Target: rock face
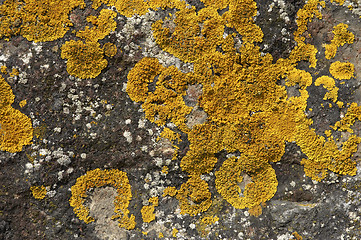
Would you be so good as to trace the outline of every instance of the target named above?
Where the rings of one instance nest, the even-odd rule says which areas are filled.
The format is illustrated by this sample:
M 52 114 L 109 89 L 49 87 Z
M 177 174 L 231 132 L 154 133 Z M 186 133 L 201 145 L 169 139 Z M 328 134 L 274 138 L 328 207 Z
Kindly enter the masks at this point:
M 361 133 L 360 52 L 361 7 L 354 1 L 301 1 L 235 0 L 219 1 L 201 0 L 141 1 L 107 0 L 85 1 L 81 0 L 41 1 L 30 0 L 20 1 L 7 0 L 0 3 L 0 239 L 270 239 L 274 240 L 305 239 L 361 239 L 360 183 L 361 179 L 360 151 Z

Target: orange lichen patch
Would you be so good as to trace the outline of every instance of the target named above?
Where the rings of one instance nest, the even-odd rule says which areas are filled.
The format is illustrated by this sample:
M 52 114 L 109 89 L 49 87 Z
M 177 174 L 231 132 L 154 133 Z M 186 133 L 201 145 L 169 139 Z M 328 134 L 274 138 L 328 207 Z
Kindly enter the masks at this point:
M 201 0 L 205 5 L 206 6 L 211 6 L 218 9 L 222 9 L 226 8 L 229 2 L 229 0 Z
M 147 13 L 149 8 L 155 9 L 160 8 L 165 9 L 163 8 L 168 7 L 173 8 L 173 7 L 185 5 L 185 4 L 180 1 L 176 0 L 150 0 L 146 1 L 140 0 L 126 0 L 128 1 L 120 0 L 93 0 L 92 8 L 97 9 L 102 5 L 100 4 L 105 4 L 109 6 L 115 6 L 118 12 L 122 15 L 127 16 L 125 17 L 130 17 L 136 14 L 141 15 L 143 15 Z
M 1 75 L 0 78 L 0 112 L 4 111 L 5 107 L 11 106 L 11 105 L 14 101 L 15 97 L 10 86 Z
M 68 59 L 67 65 L 67 69 L 68 73 L 76 77 L 84 79 L 87 78 L 94 78 L 100 74 L 102 70 L 106 67 L 108 62 L 104 57 L 104 52 L 99 43 L 97 42 L 87 42 L 70 40 L 66 42 L 61 48 L 61 57 L 64 59 Z
M 44 199 L 46 195 L 47 191 L 46 189 L 43 185 L 41 186 L 31 186 L 30 189 L 32 192 L 33 197 L 36 199 Z
M 337 101 L 338 93 L 339 88 L 335 86 L 335 82 L 333 78 L 326 76 L 322 76 L 318 78 L 317 78 L 315 82 L 315 86 L 319 86 L 322 84 L 324 88 L 328 90 L 323 99 L 325 100 L 329 99 L 334 102 L 336 102 Z
M 189 149 L 180 162 L 181 169 L 189 174 L 188 182 L 184 183 L 176 195 L 180 202 L 182 212 L 194 215 L 208 208 L 207 183 L 200 179 L 200 175 L 210 173 L 218 160 L 216 154 L 222 151 L 241 156 L 237 158 L 229 158 L 216 173 L 216 188 L 223 198 L 237 208 L 248 208 L 257 215 L 261 212 L 260 205 L 272 198 L 278 188 L 275 172 L 268 163 L 280 161 L 285 151 L 285 142 L 295 141 L 307 158 L 302 160 L 306 175 L 316 180 L 324 178 L 329 170 L 342 174 L 354 175 L 356 170 L 355 163 L 350 158 L 356 150 L 360 139 L 353 136 L 343 143 L 342 150 L 337 147 L 331 132 L 326 140 L 311 128 L 312 120 L 306 117 L 307 102 L 309 95 L 307 89 L 312 83 L 312 73 L 297 68 L 300 61 L 309 61 L 309 67 L 315 68 L 317 63 L 317 50 L 314 45 L 305 43 L 307 25 L 314 17 L 322 18 L 319 7 L 325 7 L 324 1 L 310 0 L 298 11 L 297 18 L 298 28 L 294 34 L 297 45 L 286 59 L 279 58 L 274 64 L 271 54 L 261 54 L 260 48 L 253 43 L 262 41 L 263 32 L 254 23 L 253 18 L 257 12 L 256 4 L 251 0 L 233 1 L 219 1 L 219 8 L 226 9 L 221 16 L 217 8 L 211 6 L 214 1 L 204 0 L 206 7 L 196 12 L 195 8 L 177 4 L 174 25 L 168 27 L 160 20 L 152 25 L 153 35 L 159 46 L 184 62 L 192 62 L 194 71 L 186 74 L 180 72 L 174 67 L 165 68 L 154 58 L 143 58 L 128 74 L 127 92 L 133 101 L 141 102 L 147 118 L 161 126 L 169 122 L 174 123 L 180 131 L 188 135 Z M 188 127 L 184 126 L 185 117 L 192 108 L 187 108 L 182 99 L 189 84 L 198 84 L 202 86 L 201 95 L 198 99 L 198 105 L 205 113 L 208 119 L 203 123 Z M 331 79 L 320 76 L 315 85 L 323 84 L 329 91 L 325 98 L 337 101 L 337 89 Z M 224 35 L 224 27 L 233 27 L 242 37 L 242 46 L 235 48 L 235 34 Z M 280 84 L 284 79 L 287 86 L 297 86 L 299 93 L 295 96 L 288 96 L 286 87 Z M 342 67 L 336 71 L 342 74 L 344 79 L 346 74 Z M 237 184 L 243 184 L 242 188 Z
M 192 216 L 197 215 L 198 213 L 206 211 L 210 207 L 212 202 L 211 198 L 211 194 L 209 190 L 208 185 L 204 180 L 201 180 L 199 176 L 192 176 L 187 182 L 182 184 L 180 189 L 178 191 L 176 198 L 180 201 L 181 214 L 188 214 Z
M 172 197 L 176 195 L 177 193 L 177 189 L 174 187 L 168 187 L 164 189 L 163 194 L 162 196 L 164 197 L 168 195 Z
M 85 8 L 85 3 L 81 0 L 62 0 L 58 1 L 40 0 L 25 0 L 25 4 L 21 10 L 21 18 L 22 22 L 20 34 L 29 40 L 37 42 L 42 41 L 53 41 L 60 38 L 64 36 L 67 31 L 72 24 L 69 19 L 68 16 L 71 10 L 77 7 Z
M 181 141 L 180 136 L 180 134 L 175 132 L 169 128 L 165 127 L 162 132 L 161 131 L 160 137 L 165 138 L 172 142 L 178 141 L 179 142 Z
M 330 59 L 334 57 L 335 57 L 337 50 L 338 47 L 342 46 L 347 43 L 352 44 L 354 40 L 354 34 L 351 32 L 347 30 L 348 26 L 349 25 L 341 23 L 335 26 L 333 31 L 334 37 L 331 41 L 331 44 L 326 44 L 325 47 L 325 55 L 326 59 Z
M 288 73 L 286 81 L 286 86 L 293 86 L 297 84 L 303 89 L 304 89 L 311 85 L 312 83 L 312 77 L 310 73 L 306 71 L 298 69 L 293 69 Z
M 128 75 L 127 92 L 133 101 L 139 101 L 143 102 L 142 107 L 145 111 L 145 115 L 147 119 L 159 125 L 163 125 L 168 121 L 172 122 L 181 128 L 185 129 L 186 115 L 190 113 L 192 109 L 185 104 L 183 97 L 186 93 L 187 84 L 191 84 L 193 80 L 191 76 L 183 73 L 173 66 L 166 68 L 159 64 L 158 60 L 153 58 L 144 58 L 138 62 Z M 150 84 L 155 84 L 157 88 L 153 91 L 149 91 Z
M 87 196 L 87 190 L 97 187 L 101 187 L 111 185 L 116 188 L 118 194 L 114 200 L 114 204 L 115 208 L 114 211 L 116 214 L 112 216 L 112 219 L 118 219 L 119 226 L 128 229 L 134 229 L 135 225 L 135 215 L 128 216 L 129 212 L 128 208 L 129 202 L 132 198 L 131 187 L 126 173 L 116 169 L 106 170 L 97 169 L 86 172 L 86 174 L 78 178 L 75 184 L 71 188 L 72 195 L 69 201 L 70 204 L 73 208 L 74 213 L 82 220 L 87 224 L 95 220 L 89 216 L 89 209 L 84 205 L 85 199 Z
M 21 18 L 19 6 L 19 2 L 12 0 L 5 0 L 3 4 L 0 5 L 0 38 L 6 37 L 7 39 L 14 35 L 19 34 L 20 32 Z
M 5 37 L 10 37 L 17 34 L 20 34 L 28 40 L 37 42 L 44 41 L 53 41 L 64 36 L 72 24 L 68 17 L 70 11 L 77 7 L 85 7 L 85 4 L 83 0 L 61 0 L 57 1 L 41 0 L 31 0 L 17 1 L 7 0 L 0 6 L 0 20 L 1 24 L 0 33 L 0 38 Z
M 20 101 L 19 105 L 22 109 L 27 103 L 27 101 L 26 100 L 22 100 L 23 101 Z
M 185 62 L 193 62 L 201 58 L 204 52 L 214 51 L 217 45 L 223 40 L 223 36 L 225 20 L 211 7 L 203 8 L 197 14 L 194 6 L 191 8 L 184 7 L 177 12 L 174 21 L 176 25 L 174 30 L 162 27 L 163 21 L 159 20 L 152 25 L 153 35 L 158 45 L 164 50 L 179 58 Z M 204 23 L 202 29 L 198 26 L 201 21 Z M 212 41 L 207 41 L 208 38 Z
M 108 9 L 102 9 L 99 16 L 98 17 L 94 16 L 88 16 L 86 20 L 94 25 L 94 27 L 90 28 L 87 25 L 84 30 L 80 30 L 80 31 L 76 33 L 76 36 L 84 39 L 88 41 L 97 41 L 104 38 L 106 36 L 112 31 L 116 30 L 116 23 L 114 19 L 116 16 L 116 12 L 113 11 Z
M 340 5 L 343 5 L 345 1 L 346 0 L 331 0 L 332 3 L 335 2 Z
M 220 219 L 216 216 L 206 216 L 201 219 L 201 224 L 207 225 L 211 225 L 218 221 Z
M 15 68 L 14 69 L 13 67 L 12 72 L 10 72 L 9 76 L 11 77 L 18 76 L 19 75 L 19 71 Z
M 322 15 L 318 8 L 318 5 L 325 7 L 325 3 L 324 1 L 314 0 L 309 0 L 297 13 L 297 17 L 296 22 L 298 27 L 296 32 L 293 33 L 295 40 L 298 44 L 305 41 L 305 37 L 301 35 L 306 32 L 307 28 L 307 23 L 311 21 L 315 15 L 318 19 L 322 19 Z
M 241 158 L 231 157 L 225 161 L 220 169 L 216 173 L 216 181 L 215 181 L 217 190 L 222 196 L 226 200 L 234 207 L 238 209 L 248 208 L 252 208 L 272 198 L 277 190 L 277 179 L 273 168 L 267 164 L 261 169 L 254 174 L 250 174 L 252 178 L 252 181 L 248 183 L 243 183 L 245 186 L 243 191 L 239 185 L 244 181 L 244 177 L 241 175 L 247 170 L 246 159 Z
M 351 129 L 351 127 L 355 122 L 356 118 L 357 120 L 361 120 L 361 107 L 356 104 L 358 103 L 351 103 L 351 104 L 347 110 L 347 112 L 343 118 L 340 121 L 336 122 L 334 126 L 330 126 L 335 130 L 342 131 L 346 131 L 350 133 L 351 133 L 355 132 Z
M 262 209 L 261 205 L 257 205 L 253 207 L 248 210 L 248 213 L 252 216 L 258 217 L 259 216 L 262 214 Z
M 115 55 L 117 52 L 117 47 L 112 43 L 105 43 L 103 47 L 103 49 L 105 56 L 110 57 L 116 56 Z
M 11 105 L 14 101 L 15 97 L 11 89 L 10 85 L 6 82 L 4 78 L 0 76 L 0 150 L 3 151 L 13 152 L 17 152 L 21 151 L 23 146 L 31 144 L 33 136 L 33 130 L 31 120 L 25 115 L 18 110 L 11 107 Z
M 228 27 L 235 28 L 242 36 L 242 40 L 249 42 L 262 42 L 263 37 L 263 33 L 260 27 L 254 24 L 253 17 L 255 17 L 257 13 L 257 4 L 252 0 L 230 0 L 228 6 L 229 10 L 221 16 L 227 22 L 226 26 Z
M 303 239 L 301 235 L 300 236 L 297 232 L 293 232 L 292 234 L 295 238 L 297 240 L 302 240 Z
M 305 44 L 302 42 L 301 42 L 291 51 L 289 59 L 290 60 L 289 64 L 293 64 L 298 62 L 301 61 L 308 61 L 310 64 L 309 68 L 310 67 L 315 68 L 317 63 L 317 60 L 316 55 L 318 51 L 314 45 L 309 44 Z
M 348 62 L 343 62 L 337 61 L 333 63 L 332 63 L 329 70 L 332 76 L 337 79 L 349 79 L 353 77 L 354 77 L 354 66 L 352 63 Z
M 325 7 L 325 3 L 324 1 L 314 0 L 310 0 L 302 7 L 304 8 L 299 9 L 297 13 L 297 17 L 296 21 L 298 28 L 294 34 L 295 41 L 299 44 L 305 41 L 305 36 L 301 36 L 306 32 L 307 28 L 307 23 L 311 21 L 315 15 L 318 19 L 322 19 L 322 15 L 318 8 L 318 5 Z
M 155 209 L 158 205 L 158 197 L 153 197 L 151 198 L 147 201 L 153 205 L 144 206 L 142 207 L 141 212 L 143 220 L 143 221 L 148 223 L 154 220 L 155 220 L 155 212 L 154 214 Z
M 301 161 L 304 166 L 305 174 L 315 180 L 319 181 L 325 177 L 327 173 L 327 169 L 334 172 L 345 175 L 356 175 L 356 163 L 349 158 L 357 151 L 357 145 L 361 142 L 361 138 L 354 135 L 351 136 L 343 143 L 342 150 L 340 151 L 332 136 L 325 140 L 325 138 L 316 134 L 314 129 L 310 129 L 307 125 L 301 125 L 297 127 L 296 141 L 303 153 L 307 155 L 308 158 Z M 304 121 L 311 123 L 311 121 L 304 119 Z
M 2 65 L 0 69 L 1 73 L 6 74 L 7 74 L 7 67 L 4 65 Z
M 162 171 L 162 173 L 167 174 L 168 174 L 168 170 L 169 170 L 168 166 L 163 166 Z

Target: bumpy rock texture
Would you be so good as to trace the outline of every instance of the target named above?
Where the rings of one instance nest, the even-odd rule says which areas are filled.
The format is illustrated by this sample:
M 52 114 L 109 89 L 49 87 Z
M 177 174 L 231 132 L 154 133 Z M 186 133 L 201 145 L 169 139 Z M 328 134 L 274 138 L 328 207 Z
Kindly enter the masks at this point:
M 361 234 L 361 164 L 360 160 L 361 124 L 361 62 L 360 21 L 361 5 L 355 1 L 342 1 L 224 0 L 96 0 L 92 1 L 82 0 L 5 0 L 0 2 L 0 239 L 272 239 L 276 240 L 301 239 L 358 239 Z

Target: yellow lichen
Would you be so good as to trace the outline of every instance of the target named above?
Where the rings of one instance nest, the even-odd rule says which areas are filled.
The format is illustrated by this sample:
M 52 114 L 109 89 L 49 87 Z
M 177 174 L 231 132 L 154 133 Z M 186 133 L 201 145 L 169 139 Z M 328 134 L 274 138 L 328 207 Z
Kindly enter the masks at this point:
M 86 20 L 94 25 L 94 27 L 90 28 L 87 25 L 84 30 L 80 30 L 80 31 L 76 33 L 76 36 L 91 42 L 100 40 L 107 36 L 110 32 L 115 30 L 116 28 L 116 23 L 114 20 L 116 14 L 114 11 L 107 9 L 102 9 L 98 17 L 94 16 L 88 16 Z
M 158 206 L 158 197 L 153 197 L 151 198 L 147 201 L 153 205 L 144 206 L 142 207 L 141 212 L 143 220 L 143 222 L 147 222 L 148 223 L 154 220 L 155 220 L 155 215 L 154 210 L 155 212 L 155 207 Z
M 14 35 L 20 34 L 28 40 L 38 42 L 49 41 L 53 41 L 64 36 L 72 24 L 68 17 L 71 10 L 77 7 L 85 8 L 85 4 L 83 0 L 61 0 L 57 1 L 41 0 L 28 0 L 20 1 L 6 0 L 0 7 L 0 20 L 1 24 L 0 33 L 0 38 L 5 37 L 10 37 Z
M 134 101 L 143 101 L 142 107 L 147 110 L 145 111 L 147 119 L 159 125 L 164 125 L 167 121 L 171 121 L 183 129 L 186 129 L 185 120 L 185 116 L 191 112 L 192 108 L 187 106 L 182 98 L 186 93 L 186 86 L 194 80 L 186 74 L 183 73 L 173 66 L 166 68 L 159 64 L 158 60 L 154 58 L 144 58 L 137 63 L 128 75 L 127 91 L 130 97 Z M 156 89 L 153 93 L 148 91 L 149 84 L 154 82 L 156 76 L 158 76 Z
M 15 68 L 14 69 L 13 67 L 12 72 L 10 72 L 9 76 L 12 77 L 18 76 L 19 75 L 19 71 Z
M 11 89 L 10 85 L 6 82 L 4 78 L 0 76 L 0 150 L 3 151 L 13 152 L 17 152 L 21 151 L 24 145 L 28 145 L 32 143 L 33 134 L 33 130 L 31 120 L 25 115 L 16 109 L 11 106 L 14 101 L 15 97 Z
M 349 79 L 353 77 L 354 77 L 354 66 L 352 63 L 348 62 L 343 62 L 337 61 L 333 63 L 332 63 L 329 70 L 332 76 L 337 79 Z
M 175 228 L 174 227 L 172 231 L 172 235 L 175 239 L 177 237 L 177 233 L 180 231 Z
M 334 126 L 330 126 L 335 130 L 342 131 L 346 131 L 350 133 L 351 133 L 355 132 L 351 129 L 351 127 L 355 122 L 355 120 L 361 120 L 361 107 L 356 104 L 358 103 L 351 103 L 348 109 L 347 108 L 347 112 L 345 115 L 341 120 L 336 122 Z
M 281 58 L 274 62 L 270 54 L 262 55 L 259 47 L 253 43 L 262 41 L 263 32 L 252 20 L 257 11 L 256 3 L 250 0 L 234 1 L 204 1 L 205 7 L 198 11 L 193 7 L 171 3 L 177 10 L 172 26 L 160 20 L 152 25 L 153 35 L 158 45 L 165 51 L 185 62 L 193 63 L 193 71 L 186 74 L 179 72 L 173 67 L 165 68 L 154 58 L 143 58 L 128 74 L 127 92 L 133 101 L 141 102 L 147 119 L 162 126 L 170 122 L 175 124 L 179 130 L 188 135 L 189 149 L 180 162 L 181 169 L 189 174 L 188 182 L 184 183 L 176 195 L 180 202 L 182 213 L 195 214 L 203 211 L 208 204 L 207 183 L 200 181 L 200 174 L 210 174 L 218 160 L 216 154 L 223 150 L 240 156 L 227 159 L 216 173 L 216 188 L 223 198 L 237 208 L 248 208 L 257 215 L 261 212 L 260 204 L 272 198 L 277 189 L 277 181 L 275 173 L 269 163 L 280 161 L 285 149 L 285 142 L 295 142 L 308 158 L 302 160 L 306 175 L 318 181 L 325 177 L 328 170 L 343 174 L 355 175 L 355 164 L 350 158 L 356 150 L 360 139 L 352 135 L 343 145 L 340 151 L 330 134 L 327 141 L 310 127 L 313 122 L 305 115 L 309 95 L 307 89 L 313 82 L 312 73 L 297 68 L 300 61 L 309 61 L 309 67 L 315 68 L 317 61 L 317 48 L 304 40 L 311 37 L 307 32 L 307 25 L 314 17 L 323 18 L 319 7 L 325 7 L 325 1 L 309 0 L 297 13 L 297 30 L 293 33 L 298 46 L 292 49 L 288 58 Z M 184 104 L 183 97 L 189 84 L 201 84 L 202 92 L 197 103 L 207 115 L 207 120 L 190 128 L 184 125 L 187 115 L 192 109 Z M 316 86 L 322 84 L 329 92 L 324 96 L 342 106 L 337 100 L 337 88 L 333 79 L 322 75 L 315 81 Z M 235 34 L 224 35 L 224 27 L 231 27 L 242 36 L 242 46 L 235 47 Z M 284 78 L 286 86 L 297 86 L 299 94 L 289 96 L 285 87 L 278 83 Z M 346 79 L 349 64 L 338 67 L 336 75 Z M 185 197 L 193 194 L 194 199 L 200 198 L 198 205 Z M 225 10 L 222 16 L 213 5 Z M 333 69 L 336 65 L 331 65 L 330 72 L 335 77 Z M 167 135 L 167 129 L 162 135 Z
M 304 42 L 305 38 L 306 37 L 302 36 L 306 31 L 307 29 L 307 23 L 311 21 L 315 15 L 318 19 L 322 19 L 322 15 L 318 8 L 319 5 L 323 7 L 325 7 L 325 3 L 324 1 L 314 0 L 309 0 L 302 8 L 298 10 L 296 22 L 298 27 L 296 31 L 294 34 L 295 41 L 299 44 L 303 42 Z
M 117 49 L 115 45 L 111 43 L 105 43 L 103 47 L 103 49 L 105 56 L 110 57 L 116 56 L 114 55 L 117 53 Z
M 343 5 L 345 1 L 346 0 L 331 0 L 332 3 L 335 2 L 340 5 Z
M 89 215 L 89 209 L 84 205 L 85 199 L 87 196 L 87 190 L 97 187 L 101 187 L 105 186 L 110 185 L 116 188 L 118 194 L 115 198 L 114 202 L 115 210 L 114 208 L 115 215 L 112 216 L 112 219 L 118 219 L 119 226 L 128 229 L 134 229 L 135 225 L 135 215 L 128 216 L 129 212 L 128 208 L 129 202 L 132 198 L 131 187 L 126 173 L 116 169 L 106 170 L 96 169 L 87 172 L 86 174 L 78 178 L 75 184 L 71 187 L 71 191 L 72 195 L 69 201 L 72 207 L 75 214 L 82 220 L 86 223 L 89 223 L 95 220 Z
M 164 189 L 163 193 L 163 197 L 167 196 L 168 195 L 172 197 L 176 195 L 177 193 L 177 189 L 174 187 L 168 187 Z
M 336 26 L 334 26 L 334 30 L 332 31 L 335 37 L 331 40 L 331 44 L 326 44 L 325 47 L 325 55 L 326 59 L 330 59 L 334 57 L 335 57 L 336 53 L 338 47 L 342 46 L 347 43 L 352 44 L 354 40 L 354 35 L 351 31 L 350 33 L 347 29 L 349 25 L 341 23 Z
M 32 194 L 35 199 L 39 199 L 40 200 L 45 198 L 47 192 L 46 188 L 42 185 L 40 186 L 31 186 L 30 189 L 32 192 Z
M 226 200 L 234 207 L 238 209 L 248 208 L 252 208 L 271 199 L 277 190 L 277 179 L 273 168 L 267 164 L 257 172 L 251 175 L 252 181 L 248 183 L 243 183 L 245 187 L 243 190 L 238 184 L 240 184 L 244 181 L 243 172 L 247 171 L 247 163 L 246 159 L 242 158 L 231 157 L 225 161 L 220 169 L 216 173 L 216 186 L 217 190 L 223 197 Z
M 334 102 L 338 101 L 337 100 L 339 87 L 335 87 L 335 82 L 333 78 L 326 76 L 322 76 L 318 78 L 317 78 L 315 82 L 315 86 L 319 86 L 322 84 L 324 88 L 328 90 L 323 99 L 325 100 L 329 99 Z
M 198 213 L 206 211 L 210 207 L 212 202 L 211 199 L 211 193 L 209 192 L 208 185 L 205 181 L 200 179 L 200 177 L 196 176 L 192 176 L 187 182 L 182 184 L 180 189 L 178 191 L 176 198 L 180 201 L 181 214 L 188 214 L 192 216 L 197 215 Z
M 297 240 L 302 240 L 303 239 L 301 235 L 296 232 L 293 232 L 292 234 L 295 238 Z
M 248 210 L 248 213 L 252 216 L 258 217 L 259 216 L 262 214 L 262 209 L 261 205 L 257 205 L 253 207 Z
M 64 44 L 61 48 L 61 57 L 64 59 L 68 59 L 67 65 L 67 69 L 68 73 L 76 77 L 84 79 L 87 78 L 94 78 L 100 74 L 102 70 L 106 67 L 108 63 L 106 59 L 104 59 L 104 52 L 99 43 L 97 42 L 87 42 L 70 40 Z
M 27 103 L 26 98 L 25 100 L 20 101 L 19 105 L 22 109 Z
M 1 73 L 6 74 L 7 74 L 7 67 L 4 65 L 2 65 L 0 69 Z
M 181 141 L 180 136 L 180 135 L 181 134 L 177 133 L 169 128 L 165 127 L 162 132 L 161 131 L 160 137 L 165 138 L 172 142 L 175 142 L 177 140 L 179 142 Z
M 162 171 L 162 173 L 167 174 L 168 174 L 168 170 L 169 170 L 168 166 L 163 166 Z

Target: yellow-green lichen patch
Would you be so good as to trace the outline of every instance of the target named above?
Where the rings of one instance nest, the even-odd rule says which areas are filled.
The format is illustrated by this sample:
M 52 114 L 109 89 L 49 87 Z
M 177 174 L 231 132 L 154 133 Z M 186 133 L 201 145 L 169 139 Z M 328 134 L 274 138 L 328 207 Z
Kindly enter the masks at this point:
M 148 200 L 152 205 L 144 206 L 142 207 L 141 212 L 143 220 L 143 222 L 147 222 L 148 223 L 155 220 L 155 212 L 154 214 L 155 209 L 158 205 L 159 200 L 158 197 L 153 197 Z
M 337 61 L 333 63 L 332 63 L 329 70 L 332 76 L 337 79 L 349 79 L 353 77 L 354 77 L 354 66 L 352 63 L 348 62 L 343 62 Z
M 315 86 L 319 86 L 322 84 L 324 88 L 328 90 L 323 99 L 325 100 L 329 99 L 334 102 L 336 102 L 337 101 L 338 93 L 339 88 L 335 86 L 335 82 L 333 78 L 327 76 L 324 76 L 317 78 L 315 82 Z
M 5 80 L 1 75 L 0 77 L 0 150 L 3 151 L 13 152 L 17 152 L 21 151 L 23 146 L 31 144 L 33 136 L 33 130 L 31 120 L 25 115 L 16 109 L 11 106 L 14 101 L 15 97 L 13 93 L 9 84 Z
M 69 201 L 71 206 L 72 206 L 75 214 L 82 220 L 86 223 L 89 223 L 95 220 L 89 215 L 89 209 L 84 205 L 85 199 L 87 196 L 87 192 L 90 188 L 101 187 L 109 185 L 115 187 L 118 194 L 114 201 L 115 210 L 114 208 L 115 215 L 112 216 L 112 219 L 118 219 L 119 226 L 128 229 L 134 229 L 135 225 L 135 219 L 134 215 L 128 216 L 129 214 L 128 206 L 131 199 L 132 198 L 131 187 L 126 173 L 116 169 L 106 170 L 96 169 L 87 172 L 86 174 L 78 178 L 75 184 L 71 188 L 72 195 Z
M 64 44 L 61 48 L 61 57 L 68 60 L 67 63 L 67 70 L 69 74 L 82 79 L 90 78 L 94 78 L 100 74 L 102 70 L 106 67 L 108 63 L 106 59 L 104 59 L 104 52 L 99 43 L 97 42 L 87 42 L 70 40 Z
M 42 185 L 40 186 L 31 186 L 30 189 L 32 192 L 32 194 L 35 199 L 39 199 L 40 200 L 45 198 L 47 192 L 46 188 Z
M 211 194 L 209 190 L 208 185 L 204 180 L 201 180 L 199 176 L 192 176 L 187 182 L 182 184 L 180 189 L 178 191 L 176 197 L 180 201 L 181 214 L 188 214 L 192 216 L 196 215 L 199 213 L 206 211 L 210 207 L 212 202 L 211 198 Z
M 332 31 L 334 35 L 334 38 L 332 39 L 330 44 L 326 44 L 325 47 L 325 55 L 326 59 L 330 59 L 334 57 L 335 57 L 337 50 L 338 47 L 342 46 L 347 43 L 352 44 L 354 40 L 354 34 L 351 32 L 347 30 L 348 26 L 349 25 L 341 23 L 336 26 L 334 26 L 334 30 Z

